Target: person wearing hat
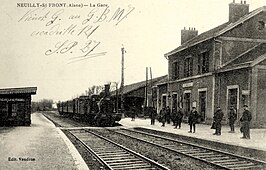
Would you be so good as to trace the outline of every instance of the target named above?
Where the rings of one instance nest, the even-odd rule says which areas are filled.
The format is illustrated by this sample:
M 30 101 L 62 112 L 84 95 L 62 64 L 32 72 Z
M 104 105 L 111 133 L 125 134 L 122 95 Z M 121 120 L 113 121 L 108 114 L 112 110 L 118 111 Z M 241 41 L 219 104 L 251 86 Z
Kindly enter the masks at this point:
M 244 111 L 241 118 L 240 117 L 241 124 L 242 122 L 243 137 L 240 138 L 244 139 L 250 139 L 250 123 L 252 119 L 252 115 L 250 111 L 248 110 L 248 106 L 246 105 L 242 106 L 244 107 Z
M 228 132 L 233 133 L 234 133 L 234 124 L 237 118 L 237 115 L 236 110 L 233 105 L 231 105 L 228 113 L 228 117 L 229 121 L 230 131 Z
M 198 120 L 198 112 L 196 111 L 196 107 L 192 107 L 192 109 L 189 115 L 188 120 L 188 124 L 190 125 L 190 129 L 189 133 L 192 133 L 192 126 L 193 128 L 193 133 L 195 133 L 196 128 L 196 124 Z
M 160 120 L 162 124 L 162 128 L 163 127 L 165 126 L 166 118 L 166 111 L 165 107 L 163 107 L 160 112 Z
M 216 112 L 214 114 L 213 120 L 215 124 L 215 133 L 212 135 L 221 135 L 221 122 L 223 118 L 224 114 L 222 111 L 222 110 L 218 105 Z

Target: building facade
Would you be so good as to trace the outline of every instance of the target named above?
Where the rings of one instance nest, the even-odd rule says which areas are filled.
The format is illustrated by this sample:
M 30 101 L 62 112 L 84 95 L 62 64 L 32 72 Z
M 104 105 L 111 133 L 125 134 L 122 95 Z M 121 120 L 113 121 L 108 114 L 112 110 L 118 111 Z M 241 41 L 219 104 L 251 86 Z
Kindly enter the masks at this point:
M 205 123 L 211 123 L 216 106 L 220 106 L 225 114 L 223 122 L 228 123 L 227 114 L 230 106 L 232 105 L 236 108 L 238 115 L 238 122 L 243 110 L 242 106 L 247 103 L 253 115 L 252 125 L 257 127 L 266 125 L 266 105 L 264 104 L 266 100 L 266 91 L 265 87 L 266 75 L 266 19 L 266 7 L 264 6 L 249 13 L 249 5 L 245 3 L 236 3 L 234 2 L 229 4 L 229 21 L 199 35 L 197 30 L 194 28 L 185 29 L 181 31 L 181 45 L 175 49 L 164 55 L 168 60 L 168 80 L 158 85 L 157 96 L 158 101 L 157 106 L 160 110 L 165 104 L 171 108 L 181 106 L 183 110 L 186 118 L 193 106 L 196 107 L 201 117 L 201 121 Z

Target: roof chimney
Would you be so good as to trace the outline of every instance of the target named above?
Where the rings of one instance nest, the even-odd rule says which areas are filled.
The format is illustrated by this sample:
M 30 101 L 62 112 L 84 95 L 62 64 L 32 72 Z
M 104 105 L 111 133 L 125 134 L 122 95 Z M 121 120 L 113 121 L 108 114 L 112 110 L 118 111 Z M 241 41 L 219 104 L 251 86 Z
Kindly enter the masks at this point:
M 234 22 L 236 21 L 245 15 L 249 13 L 249 4 L 246 4 L 246 1 L 242 2 L 244 1 L 241 0 L 241 3 L 235 3 L 235 0 L 233 0 L 233 2 L 229 4 L 229 22 Z
M 196 28 L 191 27 L 190 29 L 190 26 L 188 30 L 184 27 L 183 31 L 182 29 L 181 32 L 181 45 L 186 42 L 195 37 L 198 35 L 198 30 L 194 29 Z

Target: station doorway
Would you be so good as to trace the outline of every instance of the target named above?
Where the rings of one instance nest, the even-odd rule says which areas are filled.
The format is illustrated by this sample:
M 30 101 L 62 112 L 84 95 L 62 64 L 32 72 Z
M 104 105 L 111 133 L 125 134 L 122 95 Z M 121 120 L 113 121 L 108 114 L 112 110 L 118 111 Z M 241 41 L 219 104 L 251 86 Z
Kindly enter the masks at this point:
M 203 122 L 206 120 L 206 111 L 207 105 L 206 101 L 208 100 L 206 100 L 207 96 L 207 92 L 205 91 L 200 91 L 199 94 L 199 109 L 200 121 Z
M 239 117 L 238 104 L 238 88 L 231 88 L 229 89 L 228 90 L 228 96 L 227 100 L 228 98 L 227 105 L 227 112 L 229 111 L 230 107 L 231 106 L 232 106 L 236 109 L 237 113 L 237 117 Z

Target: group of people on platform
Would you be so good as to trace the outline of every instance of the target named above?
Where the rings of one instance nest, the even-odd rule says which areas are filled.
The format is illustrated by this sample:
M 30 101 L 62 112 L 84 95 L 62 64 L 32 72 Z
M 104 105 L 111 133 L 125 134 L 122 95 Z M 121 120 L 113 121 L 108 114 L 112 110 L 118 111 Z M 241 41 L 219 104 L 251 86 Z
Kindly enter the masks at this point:
M 180 129 L 184 114 L 183 113 L 182 108 L 178 107 L 177 109 L 173 107 L 172 112 L 169 107 L 169 106 L 162 108 L 158 116 L 158 118 L 155 109 L 153 109 L 150 114 L 151 121 L 151 125 L 154 125 L 156 117 L 157 117 L 160 122 L 162 123 L 162 127 L 164 127 L 166 122 L 169 125 L 172 119 L 174 128 L 178 128 Z M 243 133 L 243 137 L 240 138 L 245 139 L 250 139 L 250 124 L 252 117 L 251 113 L 248 109 L 248 105 L 244 105 L 243 108 L 244 109 L 241 119 L 240 117 L 240 121 L 242 125 L 240 129 L 241 133 Z M 220 107 L 217 107 L 213 117 L 213 122 L 211 128 L 211 129 L 215 129 L 215 131 L 212 135 L 221 135 L 222 121 L 224 117 L 224 113 Z M 190 127 L 189 132 L 190 133 L 195 133 L 196 131 L 196 124 L 200 122 L 199 121 L 200 117 L 196 109 L 196 107 L 192 107 L 192 110 L 189 112 L 187 121 Z M 228 117 L 230 129 L 229 133 L 234 133 L 235 131 L 234 125 L 236 120 L 237 120 L 237 114 L 236 110 L 234 106 L 230 106 L 230 108 L 228 112 Z

